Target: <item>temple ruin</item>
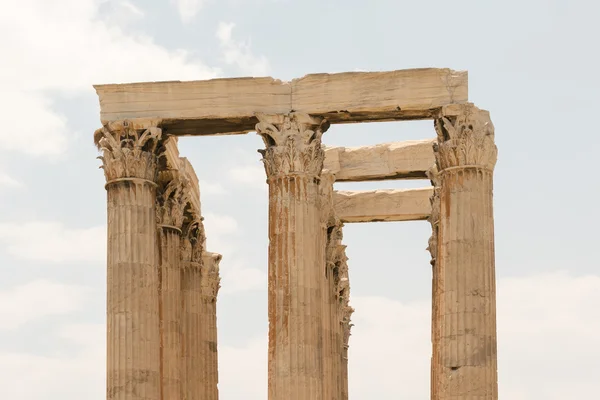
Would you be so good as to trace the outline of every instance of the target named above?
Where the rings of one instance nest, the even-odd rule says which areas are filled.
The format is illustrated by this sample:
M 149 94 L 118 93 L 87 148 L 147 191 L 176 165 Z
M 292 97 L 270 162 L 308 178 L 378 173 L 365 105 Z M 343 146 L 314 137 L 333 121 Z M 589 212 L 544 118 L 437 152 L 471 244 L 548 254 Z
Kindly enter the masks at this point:
M 220 255 L 207 250 L 198 180 L 189 161 L 178 154 L 177 137 L 258 133 L 266 143 L 261 152 L 269 188 L 268 307 L 269 328 L 268 367 L 268 400 L 348 400 L 348 351 L 352 314 L 348 268 L 342 232 L 345 223 L 422 220 L 431 223 L 432 315 L 431 400 L 497 400 L 496 306 L 492 185 L 497 153 L 490 114 L 468 102 L 467 73 L 445 69 L 415 69 L 386 72 L 363 72 L 309 75 L 287 83 L 267 77 L 100 85 L 95 87 L 100 100 L 102 127 L 94 134 L 106 180 L 108 214 L 107 363 L 107 400 L 218 400 L 216 301 L 220 284 L 219 269 Z M 355 148 L 324 148 L 321 136 L 336 124 L 412 120 L 433 120 L 432 139 L 391 143 Z M 430 187 L 402 190 L 334 191 L 334 181 L 379 181 L 392 179 L 430 179 Z

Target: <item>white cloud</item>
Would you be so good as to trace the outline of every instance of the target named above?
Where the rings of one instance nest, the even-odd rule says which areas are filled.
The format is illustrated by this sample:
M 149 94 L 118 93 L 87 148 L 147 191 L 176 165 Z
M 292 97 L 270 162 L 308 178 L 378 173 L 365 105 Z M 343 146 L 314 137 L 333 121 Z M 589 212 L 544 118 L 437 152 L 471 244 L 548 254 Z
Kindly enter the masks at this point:
M 600 374 L 600 349 L 597 345 L 597 333 L 600 329 L 600 276 L 573 277 L 565 272 L 499 280 L 498 316 L 500 396 L 513 400 L 562 400 L 566 398 L 585 399 L 600 391 L 600 382 L 596 379 Z M 427 398 L 429 390 L 430 324 L 430 306 L 428 302 L 401 303 L 387 298 L 353 296 L 352 303 L 356 310 L 350 346 L 350 395 L 356 399 L 402 399 L 412 400 Z M 78 350 L 74 356 L 40 357 L 26 354 L 0 353 L 0 384 L 8 397 L 21 400 L 40 400 L 50 398 L 101 400 L 104 393 L 104 326 L 75 326 L 62 328 L 58 333 Z M 243 347 L 234 347 L 221 343 L 219 347 L 220 371 L 220 397 L 224 400 L 244 399 L 257 400 L 266 398 L 267 354 L 266 331 L 264 336 L 250 341 Z M 3 297 L 0 304 L 7 304 Z
M 192 21 L 194 18 L 202 8 L 204 6 L 205 0 L 171 0 L 172 3 L 174 3 L 179 13 L 182 22 L 186 24 Z
M 199 181 L 199 184 L 201 195 L 218 195 L 227 193 L 227 192 L 223 187 L 221 184 L 204 181 Z
M 266 182 L 266 177 L 264 167 L 260 165 L 246 165 L 244 166 L 238 166 L 231 168 L 228 172 L 229 177 L 232 181 L 260 188 L 261 190 L 268 191 L 268 186 Z
M 29 222 L 20 224 L 14 223 L 0 223 L 0 243 L 4 244 L 7 253 L 18 259 L 41 261 L 53 263 L 78 262 L 102 262 L 106 256 L 106 226 L 102 226 L 82 229 L 70 229 L 57 222 Z
M 12 177 L 6 173 L 5 173 L 0 170 L 0 187 L 10 187 L 15 188 L 24 186 L 23 185 L 23 184 Z
M 225 63 L 229 65 L 235 65 L 243 74 L 247 74 L 253 76 L 264 76 L 268 75 L 270 68 L 268 60 L 265 56 L 255 56 L 251 50 L 251 44 L 249 40 L 243 41 L 234 39 L 232 33 L 235 23 L 220 22 L 216 34 L 221 46 Z
M 10 62 L 0 63 L 0 107 L 3 111 L 0 115 L 2 150 L 20 152 L 35 156 L 60 154 L 65 152 L 70 134 L 67 119 L 56 111 L 50 99 L 50 94 L 58 92 L 68 95 L 93 94 L 92 84 L 155 80 L 184 79 L 203 79 L 215 77 L 219 72 L 191 59 L 188 53 L 182 50 L 168 50 L 154 43 L 150 37 L 128 32 L 122 28 L 123 19 L 119 17 L 125 11 L 130 18 L 141 18 L 143 13 L 129 2 L 114 0 L 108 2 L 114 6 L 103 9 L 104 15 L 100 12 L 101 6 L 107 3 L 96 0 L 63 0 L 60 7 L 45 0 L 22 0 L 5 6 L 0 14 L 0 46 L 5 54 L 11 54 Z
M 89 289 L 84 287 L 51 282 L 43 280 L 38 280 L 8 289 L 0 292 L 0 331 L 16 329 L 27 323 L 46 316 L 67 314 L 81 308 Z
M 597 344 L 597 333 L 600 329 L 600 276 L 573 277 L 564 272 L 520 278 L 500 279 L 498 283 L 498 320 L 500 397 L 514 400 L 553 400 L 589 398 L 600 390 L 600 366 L 597 361 L 600 357 L 600 348 Z M 351 301 L 356 310 L 353 320 L 354 325 L 350 345 L 350 396 L 355 399 L 379 399 L 384 400 L 401 398 L 409 400 L 423 399 L 429 397 L 430 319 L 430 302 L 402 303 L 388 298 L 352 296 Z M 252 342 L 242 349 L 220 345 L 220 354 L 223 400 L 235 399 L 247 390 L 249 395 L 243 397 L 249 400 L 258 400 L 266 397 L 266 360 L 267 344 L 265 340 Z M 258 367 L 245 369 L 246 373 L 241 373 L 240 366 L 250 365 L 255 359 Z M 226 388 L 225 384 L 238 386 Z
M 260 269 L 246 266 L 247 258 L 239 253 L 240 246 L 235 245 L 240 239 L 235 237 L 240 233 L 240 229 L 237 220 L 230 216 L 211 213 L 206 213 L 204 222 L 206 231 L 207 241 L 207 250 L 221 254 L 224 257 L 220 263 L 220 273 L 222 280 L 220 294 L 228 294 L 264 288 L 266 284 L 266 274 Z
M 58 352 L 51 356 L 42 356 L 24 353 L 5 352 L 0 354 L 0 384 L 4 398 L 19 400 L 40 400 L 53 399 L 76 400 L 82 399 L 95 400 L 102 400 L 106 398 L 105 389 L 105 326 L 101 324 L 74 324 L 63 327 L 55 334 L 60 338 L 68 340 L 74 354 L 66 354 Z

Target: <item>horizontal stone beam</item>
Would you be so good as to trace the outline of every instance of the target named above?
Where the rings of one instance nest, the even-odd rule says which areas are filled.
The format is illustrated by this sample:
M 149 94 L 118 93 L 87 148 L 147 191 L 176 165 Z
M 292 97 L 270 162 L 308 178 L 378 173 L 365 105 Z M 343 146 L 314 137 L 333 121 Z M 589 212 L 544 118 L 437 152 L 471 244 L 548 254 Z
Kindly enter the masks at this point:
M 257 113 L 270 114 L 285 114 L 293 112 L 324 116 L 333 124 L 339 123 L 433 118 L 439 108 L 451 104 L 467 103 L 468 81 L 467 71 L 427 68 L 380 72 L 353 72 L 330 74 L 313 74 L 287 82 L 270 78 L 236 78 L 181 82 L 177 81 L 98 85 L 94 86 L 99 97 L 102 124 L 126 119 L 140 129 L 159 124 L 167 133 L 178 135 L 200 135 L 245 133 L 254 130 Z
M 427 219 L 431 213 L 430 197 L 433 193 L 433 188 L 375 190 L 371 191 L 334 191 L 334 207 L 336 215 L 343 223 L 395 221 L 411 221 Z
M 435 163 L 433 148 L 434 139 L 427 140 L 420 140 L 381 144 L 370 146 L 351 148 L 338 147 L 325 149 L 325 156 L 324 169 L 333 174 L 336 181 L 371 181 L 393 179 L 427 179 L 426 171 Z

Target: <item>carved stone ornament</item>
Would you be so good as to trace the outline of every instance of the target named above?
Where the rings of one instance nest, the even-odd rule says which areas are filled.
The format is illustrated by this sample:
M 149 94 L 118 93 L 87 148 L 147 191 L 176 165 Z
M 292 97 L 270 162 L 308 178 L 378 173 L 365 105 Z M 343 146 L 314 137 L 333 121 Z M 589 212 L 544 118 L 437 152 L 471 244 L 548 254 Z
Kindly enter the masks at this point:
M 206 294 L 212 298 L 213 302 L 216 298 L 220 287 L 220 280 L 221 282 L 219 264 L 222 258 L 222 255 L 214 253 L 211 256 L 211 261 L 208 263 L 204 263 L 202 270 L 202 286 L 208 289 Z
M 185 177 L 177 171 L 169 170 L 164 171 L 160 171 L 158 175 L 157 205 L 156 209 L 157 215 L 157 224 L 175 227 L 181 229 L 184 221 L 184 212 L 185 208 L 189 203 L 189 183 Z
M 156 177 L 156 166 L 157 162 L 156 151 L 162 132 L 160 128 L 152 127 L 145 130 L 141 133 L 125 121 L 104 126 L 95 133 L 95 143 L 104 154 L 98 158 L 104 163 L 101 167 L 104 171 L 107 182 L 124 178 L 137 178 L 154 182 Z
M 321 146 L 321 136 L 329 128 L 329 123 L 324 119 L 311 117 L 307 115 L 293 113 L 288 115 L 277 115 L 273 116 L 257 115 L 260 122 L 256 125 L 256 131 L 262 137 L 266 147 L 266 150 L 259 150 L 263 157 L 263 161 L 268 178 L 293 174 L 304 174 L 319 176 L 322 170 L 324 158 L 324 151 Z
M 431 208 L 431 214 L 428 220 L 430 222 L 432 229 L 432 234 L 429 239 L 427 249 L 431 255 L 431 259 L 430 264 L 434 267 L 437 256 L 438 229 L 440 213 L 440 192 L 441 188 L 440 175 L 435 164 L 431 169 L 427 171 L 427 175 L 430 180 L 433 187 L 433 194 L 430 198 Z
M 434 121 L 439 143 L 434 144 L 434 151 L 439 172 L 452 167 L 477 166 L 490 170 L 494 168 L 497 158 L 497 148 L 494 142 L 494 127 L 487 111 L 481 110 L 472 105 L 468 104 L 461 107 L 461 112 L 451 116 L 442 116 Z
M 203 247 L 205 240 L 205 231 L 203 223 L 203 218 L 198 215 L 194 212 L 186 212 L 184 215 L 184 223 L 181 246 L 181 256 L 183 260 L 202 265 L 203 261 L 202 255 L 204 250 Z

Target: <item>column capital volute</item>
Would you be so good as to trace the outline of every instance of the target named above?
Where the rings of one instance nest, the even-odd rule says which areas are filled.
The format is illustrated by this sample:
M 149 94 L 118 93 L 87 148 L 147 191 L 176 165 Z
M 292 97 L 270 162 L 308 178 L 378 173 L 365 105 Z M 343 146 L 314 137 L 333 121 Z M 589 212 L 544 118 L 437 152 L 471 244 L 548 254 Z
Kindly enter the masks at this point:
M 124 120 L 108 123 L 94 132 L 94 141 L 99 150 L 103 153 L 99 158 L 104 163 L 101 167 L 104 171 L 107 185 L 116 182 L 130 180 L 139 180 L 155 185 L 157 162 L 156 150 L 162 137 L 162 130 L 158 127 L 152 127 L 141 130 L 137 129 L 133 124 Z
M 488 111 L 480 109 L 469 103 L 458 105 L 452 105 L 442 108 L 436 117 L 434 125 L 438 136 L 438 142 L 434 144 L 434 151 L 437 167 L 440 173 L 457 168 L 478 168 L 492 171 L 495 167 L 497 156 L 497 150 L 494 140 L 494 127 Z
M 266 172 L 269 178 L 290 175 L 306 175 L 318 177 L 321 173 L 324 159 L 324 152 L 321 145 L 322 134 L 329 128 L 329 122 L 324 118 L 301 113 L 290 113 L 288 114 L 255 114 L 259 121 L 255 128 L 257 133 L 262 137 L 266 148 L 258 151 L 262 154 Z

